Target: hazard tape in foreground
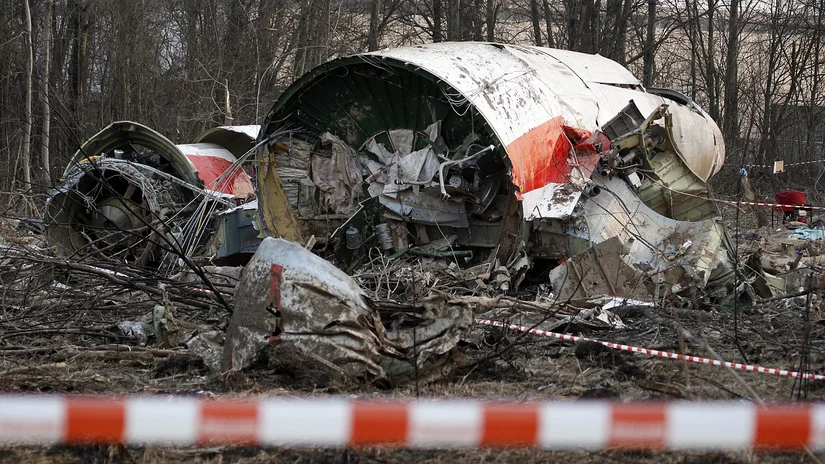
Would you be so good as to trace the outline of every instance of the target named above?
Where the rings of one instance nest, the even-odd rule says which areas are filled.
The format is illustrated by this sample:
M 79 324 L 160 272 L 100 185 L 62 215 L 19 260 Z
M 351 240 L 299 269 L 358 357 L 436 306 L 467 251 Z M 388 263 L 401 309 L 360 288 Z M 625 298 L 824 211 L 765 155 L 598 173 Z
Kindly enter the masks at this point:
M 390 401 L 368 401 L 339 398 L 264 398 L 250 401 L 206 400 L 184 397 L 132 397 L 121 399 L 78 397 L 0 395 L 0 443 L 27 444 L 167 444 L 190 445 L 233 444 L 266 446 L 333 447 L 376 445 L 428 448 L 496 446 L 535 446 L 550 449 L 702 449 L 735 450 L 756 448 L 779 449 L 825 449 L 825 404 L 758 405 L 747 403 L 704 403 L 698 402 L 642 403 L 579 402 L 503 403 L 464 400 Z
M 644 348 L 620 344 L 583 337 L 558 333 L 496 321 L 477 319 L 476 322 L 480 324 L 503 328 L 575 342 L 583 341 L 596 343 L 614 349 L 666 358 L 686 361 L 717 366 L 723 366 L 741 370 L 796 378 L 800 377 L 811 380 L 825 380 L 825 375 L 807 373 L 803 374 L 798 372 L 723 361 Z

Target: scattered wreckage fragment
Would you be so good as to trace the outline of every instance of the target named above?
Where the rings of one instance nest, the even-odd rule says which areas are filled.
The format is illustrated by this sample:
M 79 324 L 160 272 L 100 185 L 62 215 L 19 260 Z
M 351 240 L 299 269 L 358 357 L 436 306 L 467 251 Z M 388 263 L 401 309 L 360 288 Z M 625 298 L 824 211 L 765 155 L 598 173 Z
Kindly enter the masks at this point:
M 587 251 L 573 251 L 573 257 L 550 273 L 551 286 L 559 289 L 556 296 L 563 299 L 604 294 L 639 298 L 641 291 L 650 295 L 663 295 L 665 290 L 675 294 L 700 289 L 717 298 L 725 297 L 734 273 L 733 249 L 722 223 L 716 203 L 712 201 L 706 182 L 692 170 L 674 142 L 671 117 L 666 106 L 659 107 L 645 121 L 632 101 L 621 113 L 603 127 L 603 133 L 609 137 L 609 149 L 602 148 L 598 169 L 601 175 L 590 178 L 601 195 L 591 195 L 581 202 L 566 232 Z M 591 281 L 589 290 L 583 279 L 587 273 Z M 572 292 L 561 288 L 575 286 Z M 607 272 L 617 274 L 609 278 Z
M 646 90 L 624 67 L 602 57 L 544 48 L 474 43 L 445 43 L 403 48 L 336 60 L 316 68 L 293 84 L 273 106 L 263 127 L 218 128 L 205 133 L 193 144 L 175 145 L 156 132 L 133 122 L 114 123 L 86 142 L 67 169 L 64 182 L 52 195 L 47 210 L 48 235 L 64 255 L 90 252 L 157 266 L 165 257 L 153 242 L 175 243 L 186 256 L 199 255 L 234 264 L 232 257 L 252 254 L 259 241 L 255 213 L 268 233 L 295 241 L 312 234 L 323 245 L 330 236 L 338 264 L 348 271 L 369 260 L 375 249 L 395 257 L 407 254 L 454 262 L 465 267 L 488 263 L 511 281 L 498 287 L 516 289 L 527 273 L 545 272 L 614 236 L 621 241 L 621 260 L 649 280 L 670 285 L 673 291 L 723 282 L 730 273 L 724 230 L 711 224 L 718 213 L 704 182 L 721 166 L 725 150 L 716 124 L 689 100 L 673 91 Z M 252 195 L 252 183 L 237 161 L 257 145 L 261 145 L 256 173 L 259 201 L 232 208 Z
M 250 366 L 268 345 L 289 345 L 332 372 L 373 381 L 382 380 L 398 381 L 411 378 L 417 370 L 422 379 L 432 375 L 438 376 L 441 369 L 450 364 L 458 341 L 473 325 L 472 311 L 468 305 L 448 302 L 441 298 L 432 298 L 421 301 L 419 306 L 393 312 L 393 318 L 383 321 L 375 302 L 371 301 L 354 280 L 332 264 L 295 243 L 280 239 L 266 237 L 243 272 L 235 296 L 235 309 L 226 333 L 220 370 L 239 370 Z M 208 355 L 216 350 L 215 344 L 198 341 L 194 345 Z
M 678 92 L 645 88 L 623 66 L 600 56 L 545 48 L 483 43 L 439 43 L 392 49 L 335 60 L 313 69 L 287 89 L 269 112 L 258 139 L 270 141 L 261 147 L 258 184 L 262 225 L 274 236 L 294 229 L 291 210 L 299 221 L 321 217 L 341 224 L 332 236 L 337 263 L 350 272 L 380 253 L 396 257 L 408 254 L 449 261 L 468 267 L 484 263 L 507 268 L 514 289 L 529 271 L 543 273 L 614 237 L 620 242 L 617 257 L 644 281 L 676 292 L 708 286 L 721 293 L 733 272 L 728 240 L 705 183 L 724 163 L 724 145 L 718 127 L 699 107 Z M 269 195 L 280 190 L 284 163 L 290 167 L 289 178 L 297 180 L 285 207 L 282 197 Z M 271 137 L 285 126 L 301 128 L 284 137 Z M 564 286 L 558 279 L 561 269 L 550 275 L 555 285 Z
M 254 188 L 250 177 L 242 168 L 239 160 L 254 147 L 259 126 L 244 126 L 214 129 L 206 133 L 195 143 L 176 145 L 154 130 L 135 122 L 122 121 L 111 124 L 86 141 L 75 154 L 65 170 L 60 184 L 51 193 L 46 206 L 45 222 L 47 235 L 56 252 L 64 256 L 94 256 L 112 258 L 140 265 L 159 267 L 170 254 L 163 251 L 171 249 L 191 256 L 206 249 L 205 244 L 212 236 L 212 214 L 219 210 L 230 209 L 254 196 Z M 221 245 L 211 246 L 219 250 Z

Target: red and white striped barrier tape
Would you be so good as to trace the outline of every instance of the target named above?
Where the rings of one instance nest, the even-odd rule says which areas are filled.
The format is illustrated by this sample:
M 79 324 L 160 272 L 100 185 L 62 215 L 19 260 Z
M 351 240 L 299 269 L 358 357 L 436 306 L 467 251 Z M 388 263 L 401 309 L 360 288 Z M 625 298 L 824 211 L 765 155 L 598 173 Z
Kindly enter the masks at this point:
M 706 197 L 676 190 L 667 187 L 662 184 L 658 184 L 677 194 L 691 197 L 708 201 L 713 201 L 719 203 L 724 203 L 734 205 L 759 206 L 797 209 L 795 208 L 810 210 L 825 210 L 825 207 L 794 204 L 784 204 L 761 202 L 754 202 L 742 201 L 726 200 Z
M 167 444 L 190 445 L 221 444 L 310 447 L 335 447 L 382 445 L 423 448 L 533 446 L 551 449 L 703 449 L 736 450 L 755 448 L 780 449 L 825 449 L 825 404 L 759 405 L 747 403 L 717 403 L 677 402 L 669 403 L 551 402 L 527 404 L 461 400 L 393 401 L 368 401 L 337 398 L 318 399 L 268 398 L 247 401 L 205 400 L 183 397 L 146 397 L 112 398 L 0 395 L 0 443 L 25 444 Z
M 783 208 L 796 208 L 810 210 L 825 210 L 825 207 L 815 206 L 802 205 L 786 204 L 782 204 L 759 202 L 736 201 L 715 199 L 714 201 L 721 202 L 729 204 L 738 205 L 761 206 Z M 685 193 L 681 192 L 676 192 L 685 195 L 690 195 Z
M 719 203 L 724 203 L 734 205 L 744 205 L 783 208 L 814 210 L 825 210 L 825 207 L 794 204 L 783 204 L 763 202 L 735 201 L 707 197 L 677 190 L 669 187 L 663 183 L 653 181 L 658 185 L 676 194 Z
M 620 344 L 588 338 L 558 333 L 496 321 L 477 319 L 477 323 L 490 326 L 498 327 L 575 342 L 583 341 L 596 343 L 613 349 L 655 356 L 664 358 L 680 360 L 716 366 L 723 366 L 741 370 L 775 375 L 813 380 L 825 380 L 825 375 L 798 372 L 723 361 L 644 348 Z
M 800 166 L 815 164 L 821 163 L 825 162 L 825 160 L 814 160 L 812 161 L 808 161 L 789 163 L 784 163 L 785 168 L 789 167 Z M 768 168 L 773 169 L 775 164 L 747 164 L 740 167 L 749 168 Z

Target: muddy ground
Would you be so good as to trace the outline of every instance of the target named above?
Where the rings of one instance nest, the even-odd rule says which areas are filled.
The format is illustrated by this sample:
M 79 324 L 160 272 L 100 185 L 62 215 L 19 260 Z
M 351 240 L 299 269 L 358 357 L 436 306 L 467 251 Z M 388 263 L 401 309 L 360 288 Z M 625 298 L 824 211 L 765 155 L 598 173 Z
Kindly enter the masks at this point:
M 477 327 L 470 341 L 460 346 L 467 363 L 440 380 L 387 387 L 346 380 L 304 366 L 289 357 L 270 356 L 242 373 L 214 374 L 184 348 L 143 347 L 114 328 L 119 321 L 134 320 L 148 310 L 144 303 L 120 304 L 122 295 L 100 294 L 85 302 L 76 293 L 48 304 L 26 304 L 37 299 L 54 275 L 65 276 L 66 269 L 40 263 L 43 269 L 29 270 L 28 300 L 17 293 L 7 298 L 0 313 L 0 390 L 4 392 L 79 394 L 167 394 L 200 396 L 227 395 L 241 397 L 264 395 L 343 395 L 373 398 L 396 397 L 447 397 L 531 400 L 598 398 L 627 401 L 642 400 L 817 401 L 825 398 L 825 382 L 805 381 L 620 352 L 594 344 L 566 342 L 486 327 Z M 655 349 L 723 359 L 794 370 L 806 367 L 812 372 L 825 373 L 825 307 L 817 295 L 809 303 L 805 297 L 737 307 L 712 304 L 703 298 L 674 299 L 652 307 L 629 306 L 614 309 L 628 328 L 618 329 L 568 328 L 571 333 Z M 201 448 L 156 448 L 98 446 L 0 447 L 0 462 L 140 462 L 222 462 L 340 462 L 344 463 L 439 462 L 809 462 L 814 458 L 800 453 L 555 452 L 521 449 L 505 450 L 402 450 L 383 448 L 336 450 L 263 449 L 235 447 Z M 214 309 L 185 307 L 174 314 L 182 323 L 220 325 L 222 314 Z M 534 298 L 537 287 L 533 284 L 520 295 L 526 299 Z M 740 228 L 752 230 L 746 215 L 740 215 Z M 7 282 L 14 270 L 7 266 L 0 273 Z

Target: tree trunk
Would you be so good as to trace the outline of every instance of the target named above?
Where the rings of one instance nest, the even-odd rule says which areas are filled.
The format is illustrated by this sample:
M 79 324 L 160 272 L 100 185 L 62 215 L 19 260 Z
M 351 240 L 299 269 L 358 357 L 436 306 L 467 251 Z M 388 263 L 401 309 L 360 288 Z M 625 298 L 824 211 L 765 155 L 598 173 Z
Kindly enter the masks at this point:
M 689 6 L 688 10 L 689 22 L 691 25 L 687 27 L 687 33 L 691 45 L 690 68 L 690 75 L 691 79 L 690 83 L 691 89 L 691 99 L 695 101 L 697 98 L 697 56 L 698 52 L 697 47 L 697 42 L 696 31 L 699 29 L 698 24 L 698 18 L 690 19 L 690 12 L 692 11 Z M 689 4 L 695 5 L 696 0 L 692 0 Z
M 552 24 L 551 9 L 548 0 L 543 0 L 544 17 L 547 37 L 547 41 L 548 47 L 552 48 L 556 48 L 553 31 Z
M 448 8 L 447 41 L 457 41 L 461 40 L 460 13 L 460 0 L 447 0 L 448 4 Z
M 228 79 L 225 79 L 224 84 L 225 93 L 224 97 L 225 101 L 224 118 L 223 124 L 226 126 L 230 126 L 234 125 L 234 119 L 232 115 L 232 111 L 231 102 L 229 82 Z
M 654 48 L 655 44 L 656 3 L 656 0 L 648 0 L 647 23 L 645 46 L 643 57 L 643 66 L 644 70 L 643 83 L 646 87 L 653 85 L 653 72 L 655 52 Z
M 433 42 L 440 42 L 444 40 L 442 28 L 443 28 L 442 21 L 443 12 L 442 9 L 442 0 L 433 0 Z
M 486 40 L 489 42 L 495 42 L 495 27 L 497 6 L 495 4 L 495 0 L 487 0 L 486 7 Z
M 293 67 L 293 77 L 296 78 L 303 74 L 305 70 L 308 53 L 309 37 L 308 28 L 310 23 L 309 16 L 311 14 L 312 0 L 305 0 L 300 16 L 297 28 L 296 51 Z
M 578 31 L 580 27 L 579 24 L 583 20 L 582 16 L 583 8 L 581 4 L 577 1 L 569 0 L 565 0 L 564 10 L 565 14 L 565 21 L 567 41 L 566 48 L 575 51 L 581 51 L 579 46 Z
M 23 0 L 26 31 L 25 38 L 25 42 L 28 58 L 26 72 L 26 87 L 25 106 L 24 110 L 25 116 L 25 120 L 22 153 L 23 179 L 23 189 L 28 191 L 31 187 L 31 146 L 32 120 L 33 62 L 32 28 L 31 15 L 29 0 Z
M 473 11 L 473 41 L 483 41 L 483 26 L 485 21 L 483 20 L 484 16 L 484 0 L 474 0 Z
M 712 119 L 719 121 L 720 112 L 718 98 L 718 80 L 716 75 L 715 58 L 715 34 L 714 19 L 716 7 L 716 0 L 708 0 L 708 16 L 706 62 L 706 85 L 708 100 L 708 112 Z M 701 27 L 698 32 L 701 34 Z
M 606 11 L 604 17 L 604 24 L 602 27 L 596 26 L 592 27 L 593 34 L 597 40 L 593 50 L 619 63 L 624 65 L 626 62 L 627 22 L 632 12 L 633 3 L 632 0 L 607 0 L 606 5 Z M 598 2 L 593 16 L 598 22 L 602 16 Z
M 90 25 L 87 17 L 86 10 L 87 6 L 80 0 L 70 0 L 69 4 L 71 19 L 72 37 L 71 35 L 72 45 L 69 68 L 70 88 L 70 109 L 73 114 L 79 114 L 78 109 L 84 98 L 84 89 L 85 71 L 89 29 Z
M 531 21 L 533 29 L 534 41 L 537 46 L 543 46 L 538 5 L 538 0 L 530 0 L 530 11 Z
M 731 0 L 729 11 L 729 23 L 728 48 L 726 58 L 726 67 L 724 87 L 725 94 L 724 99 L 725 106 L 724 110 L 723 129 L 726 141 L 731 148 L 738 148 L 738 140 L 740 136 L 738 120 L 738 65 L 739 43 L 739 0 Z
M 368 45 L 368 51 L 375 51 L 379 49 L 379 30 L 381 7 L 381 0 L 371 0 L 370 22 L 369 26 Z
M 41 88 L 41 98 L 43 118 L 41 137 L 41 151 L 40 156 L 43 173 L 42 179 L 46 188 L 51 185 L 50 164 L 50 102 L 49 98 L 50 94 L 49 82 L 50 74 L 50 48 L 52 24 L 52 0 L 45 0 L 45 19 L 43 28 L 42 49 Z
M 811 110 L 808 115 L 806 140 L 808 153 L 814 153 L 819 157 L 823 152 L 824 147 L 816 147 L 818 141 L 816 132 L 820 125 L 822 114 L 817 101 L 819 95 L 821 74 L 817 71 L 813 72 L 810 94 L 810 100 Z M 819 70 L 822 62 L 821 57 L 821 32 L 822 28 L 816 28 L 814 32 L 813 43 L 813 70 Z M 817 17 L 816 24 L 823 24 L 824 5 L 820 5 L 817 12 Z

